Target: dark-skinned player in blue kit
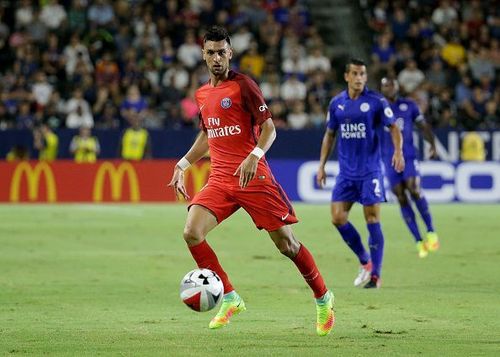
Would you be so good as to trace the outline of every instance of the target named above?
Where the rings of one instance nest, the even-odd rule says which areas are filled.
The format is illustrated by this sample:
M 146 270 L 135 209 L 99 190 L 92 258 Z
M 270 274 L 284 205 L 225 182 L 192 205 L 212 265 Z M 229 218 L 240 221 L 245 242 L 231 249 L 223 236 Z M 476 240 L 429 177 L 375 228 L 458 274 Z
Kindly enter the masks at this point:
M 397 80 L 390 78 L 382 78 L 381 83 L 381 91 L 388 100 L 396 119 L 396 124 L 403 134 L 403 152 L 406 164 L 403 172 L 396 172 L 390 163 L 393 152 L 389 132 L 385 131 L 382 142 L 382 157 L 385 167 L 385 174 L 389 181 L 392 191 L 397 198 L 403 218 L 415 240 L 419 258 L 425 258 L 429 252 L 433 252 L 439 249 L 439 240 L 434 228 L 432 218 L 427 201 L 422 192 L 420 182 L 419 166 L 413 141 L 413 128 L 415 124 L 422 132 L 424 138 L 430 145 L 430 158 L 437 158 L 435 139 L 430 127 L 425 121 L 425 119 L 417 105 L 413 100 L 398 96 L 399 86 Z M 427 228 L 427 232 L 425 242 L 420 234 L 409 196 L 415 204 Z

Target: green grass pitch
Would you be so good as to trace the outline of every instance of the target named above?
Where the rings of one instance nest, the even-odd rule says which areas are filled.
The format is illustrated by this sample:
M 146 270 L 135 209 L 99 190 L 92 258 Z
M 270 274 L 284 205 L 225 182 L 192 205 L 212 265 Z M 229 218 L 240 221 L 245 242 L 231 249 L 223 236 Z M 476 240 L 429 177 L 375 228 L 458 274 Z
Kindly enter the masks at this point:
M 234 318 L 229 326 L 221 330 L 208 330 L 208 323 L 214 312 L 195 313 L 181 303 L 178 290 L 181 277 L 195 266 L 182 239 L 182 230 L 186 214 L 184 205 L 0 205 L 0 355 L 18 354 L 47 355 L 153 355 L 184 356 L 217 355 L 233 356 L 294 355 L 350 356 L 374 353 L 381 355 L 500 355 L 500 205 L 431 205 L 435 222 L 442 244 L 441 250 L 425 259 L 418 259 L 414 245 L 395 205 L 383 205 L 382 217 L 386 246 L 382 289 L 369 291 L 353 288 L 352 282 L 357 270 L 357 262 L 329 222 L 329 207 L 325 205 L 295 205 L 301 223 L 294 226 L 295 234 L 312 251 L 328 285 L 335 291 L 337 323 L 333 334 L 322 338 L 315 335 L 315 309 L 311 294 L 293 264 L 278 252 L 265 232 L 257 231 L 244 211 L 238 212 L 209 235 L 209 240 L 237 290 L 246 302 L 248 311 Z M 367 233 L 360 208 L 356 205 L 350 217 L 366 241 Z

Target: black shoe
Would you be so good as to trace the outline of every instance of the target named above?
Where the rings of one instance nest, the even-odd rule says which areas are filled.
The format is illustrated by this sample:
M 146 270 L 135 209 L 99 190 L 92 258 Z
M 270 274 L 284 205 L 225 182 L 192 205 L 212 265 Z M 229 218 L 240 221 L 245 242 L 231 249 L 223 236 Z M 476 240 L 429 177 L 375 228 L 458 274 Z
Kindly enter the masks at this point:
M 380 288 L 381 284 L 381 280 L 379 277 L 375 276 L 371 276 L 370 280 L 364 285 L 364 288 L 367 289 L 376 288 Z

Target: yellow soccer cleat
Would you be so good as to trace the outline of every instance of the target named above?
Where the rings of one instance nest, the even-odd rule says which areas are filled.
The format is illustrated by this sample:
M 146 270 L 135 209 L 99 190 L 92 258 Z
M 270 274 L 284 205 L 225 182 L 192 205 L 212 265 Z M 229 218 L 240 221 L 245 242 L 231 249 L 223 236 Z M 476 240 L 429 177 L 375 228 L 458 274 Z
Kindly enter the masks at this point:
M 424 258 L 428 256 L 428 252 L 426 244 L 422 241 L 418 241 L 416 245 L 419 259 L 420 258 Z
M 240 313 L 246 310 L 245 304 L 242 298 L 237 295 L 237 296 L 232 299 L 227 300 L 223 300 L 222 304 L 218 312 L 214 318 L 210 321 L 209 326 L 210 329 L 217 329 L 223 327 L 229 323 L 232 316 Z
M 426 238 L 426 246 L 428 251 L 430 252 L 434 252 L 438 250 L 440 246 L 438 235 L 434 232 L 428 232 Z
M 320 302 L 316 301 L 317 318 L 316 331 L 319 336 L 325 336 L 329 334 L 333 328 L 335 324 L 335 317 L 333 309 L 334 300 L 334 296 L 332 292 L 328 291 L 324 302 Z

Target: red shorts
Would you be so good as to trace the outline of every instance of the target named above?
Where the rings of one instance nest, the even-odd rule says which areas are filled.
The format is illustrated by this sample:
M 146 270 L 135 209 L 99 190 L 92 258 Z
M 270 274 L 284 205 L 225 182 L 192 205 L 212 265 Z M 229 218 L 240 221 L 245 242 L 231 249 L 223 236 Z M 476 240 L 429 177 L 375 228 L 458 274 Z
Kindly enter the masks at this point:
M 197 193 L 189 205 L 188 210 L 193 205 L 199 205 L 205 207 L 213 213 L 219 223 L 226 219 L 241 207 L 249 214 L 258 229 L 264 229 L 267 231 L 274 231 L 285 225 L 298 222 L 294 210 L 281 186 L 275 181 L 273 177 L 266 176 L 264 179 L 255 177 L 244 190 L 239 187 L 237 178 L 226 181 L 209 179 L 208 184 Z

